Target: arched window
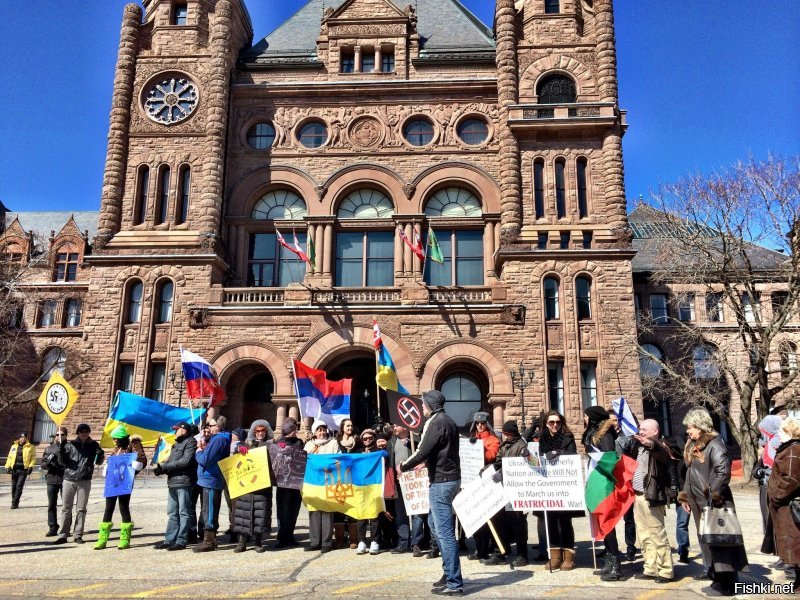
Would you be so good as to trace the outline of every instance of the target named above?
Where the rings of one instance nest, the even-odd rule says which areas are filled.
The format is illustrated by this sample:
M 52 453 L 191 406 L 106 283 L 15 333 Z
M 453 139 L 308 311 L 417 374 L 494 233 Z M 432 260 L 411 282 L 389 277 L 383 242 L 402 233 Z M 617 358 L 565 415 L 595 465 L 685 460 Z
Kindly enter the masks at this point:
M 585 410 L 590 407 L 597 406 L 597 387 L 596 364 L 593 362 L 580 362 L 581 396 L 581 409 Z
M 467 189 L 455 187 L 448 187 L 435 192 L 428 200 L 425 207 L 425 215 L 431 217 L 480 217 L 482 213 L 481 201 L 477 196 Z
M 642 344 L 639 352 L 640 374 L 642 378 L 655 379 L 661 375 L 664 356 L 660 348 L 653 344 L 645 343 Z
M 42 368 L 40 380 L 43 381 L 47 381 L 55 371 L 62 375 L 64 374 L 66 363 L 66 353 L 61 347 L 52 347 L 45 352 L 42 359 Z
M 179 172 L 179 187 L 177 196 L 178 206 L 176 212 L 176 224 L 181 224 L 187 222 L 190 197 L 191 179 L 191 169 L 189 165 L 183 165 Z
M 567 76 L 559 73 L 554 73 L 542 77 L 537 86 L 538 104 L 562 104 L 575 103 L 577 100 L 577 92 L 575 82 Z
M 584 218 L 588 216 L 588 205 L 587 182 L 587 160 L 584 156 L 577 159 L 576 164 L 577 189 L 579 217 Z
M 44 300 L 40 306 L 38 327 L 53 327 L 56 323 L 57 304 L 55 300 Z
M 77 327 L 81 325 L 82 305 L 81 300 L 73 298 L 68 300 L 66 304 L 66 327 Z
M 300 220 L 307 215 L 307 210 L 306 203 L 298 194 L 291 190 L 282 189 L 268 192 L 256 203 L 251 213 L 251 218 L 258 220 Z
M 709 344 L 701 344 L 694 349 L 693 354 L 693 365 L 695 377 L 699 379 L 717 379 L 720 373 L 719 368 L 715 359 L 716 352 L 716 348 Z
M 534 160 L 534 193 L 535 215 L 537 219 L 544 217 L 545 213 L 544 184 L 544 161 L 541 157 Z
M 142 281 L 137 281 L 131 285 L 128 292 L 128 300 L 126 308 L 126 323 L 131 324 L 139 323 L 141 319 L 143 292 L 144 287 Z
M 576 278 L 576 306 L 578 321 L 592 319 L 591 296 L 591 281 L 588 277 L 583 276 Z
M 171 280 L 167 280 L 160 284 L 158 291 L 157 323 L 159 324 L 171 322 L 172 318 L 174 288 L 174 284 Z
M 442 381 L 440 389 L 447 400 L 447 414 L 459 425 L 468 423 L 474 412 L 480 411 L 482 407 L 482 397 L 481 388 L 476 378 L 470 373 L 463 371 L 458 371 L 449 375 Z
M 394 213 L 394 207 L 392 201 L 386 194 L 381 191 L 373 189 L 359 189 L 348 194 L 340 204 L 337 215 L 342 219 L 389 219 Z
M 34 417 L 33 434 L 31 440 L 34 443 L 43 443 L 48 442 L 51 436 L 55 435 L 57 428 L 56 424 L 42 406 L 38 406 Z
M 150 172 L 149 167 L 145 165 L 139 168 L 136 189 L 134 215 L 134 226 L 144 222 L 146 218 L 147 212 L 149 185 L 149 176 Z
M 786 377 L 796 372 L 798 368 L 798 357 L 797 346 L 793 343 L 788 341 L 781 344 L 779 352 L 780 356 L 781 371 L 784 377 Z
M 544 281 L 545 320 L 555 320 L 560 318 L 559 295 L 559 281 L 554 277 L 546 277 Z
M 555 162 L 556 206 L 557 218 L 564 218 L 566 215 L 566 203 L 565 180 L 565 166 L 566 162 L 564 158 L 558 158 Z
M 162 166 L 159 171 L 157 197 L 155 213 L 155 225 L 164 223 L 168 220 L 169 210 L 170 175 L 172 170 L 167 166 Z
M 279 243 L 276 233 L 255 233 L 250 235 L 248 261 L 248 287 L 285 287 L 291 283 L 299 283 L 303 281 L 306 271 L 306 263 Z M 311 253 L 306 243 L 307 236 L 306 231 L 294 233 L 292 237 L 287 240 L 291 245 L 296 237 L 298 245 Z

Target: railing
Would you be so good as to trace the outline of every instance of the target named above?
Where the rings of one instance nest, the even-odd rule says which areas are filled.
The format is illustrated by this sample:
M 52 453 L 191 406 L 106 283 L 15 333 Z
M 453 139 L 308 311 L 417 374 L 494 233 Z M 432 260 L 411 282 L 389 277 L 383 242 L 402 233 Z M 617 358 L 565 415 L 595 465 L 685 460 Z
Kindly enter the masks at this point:
M 272 288 L 226 288 L 223 293 L 223 304 L 228 305 L 253 305 L 276 304 L 283 304 L 284 300 L 284 290 Z
M 314 291 L 312 297 L 312 304 L 395 304 L 399 304 L 401 300 L 401 292 L 395 288 L 382 288 L 364 289 L 360 288 L 358 289 L 338 289 L 323 291 Z
M 429 292 L 429 302 L 434 304 L 447 303 L 479 303 L 492 301 L 492 292 L 491 288 L 432 288 Z
M 550 104 L 544 105 L 522 104 L 512 107 L 511 114 L 512 119 L 532 120 L 553 119 L 570 119 L 607 117 L 612 119 L 615 115 L 614 105 L 610 103 L 577 103 L 575 104 L 564 104 L 558 105 Z

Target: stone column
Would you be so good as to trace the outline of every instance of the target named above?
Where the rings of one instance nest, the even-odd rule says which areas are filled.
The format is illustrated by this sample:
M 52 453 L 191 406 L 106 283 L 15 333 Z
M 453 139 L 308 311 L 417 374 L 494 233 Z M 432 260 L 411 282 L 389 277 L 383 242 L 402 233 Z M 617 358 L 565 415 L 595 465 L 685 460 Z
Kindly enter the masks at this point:
M 376 46 L 374 54 L 376 55 L 374 61 L 375 63 L 374 72 L 382 72 L 381 54 L 381 50 L 380 46 Z
M 299 414 L 299 410 L 297 406 L 296 402 L 289 406 L 289 416 L 299 422 L 300 418 Z
M 94 244 L 96 250 L 101 248 L 119 231 L 125 182 L 128 153 L 128 137 L 130 122 L 130 109 L 132 102 L 137 60 L 139 26 L 142 16 L 142 9 L 135 4 L 128 4 L 124 8 L 114 83 L 108 139 L 108 146 L 103 181 L 99 225 Z
M 323 268 L 322 264 L 323 256 L 326 251 L 326 245 L 324 241 L 324 237 L 325 225 L 318 225 L 315 230 L 315 236 L 314 240 L 315 246 L 315 266 L 314 273 L 319 274 L 323 273 Z
M 332 224 L 327 224 L 324 226 L 323 259 L 323 272 L 326 276 L 331 274 L 331 266 L 334 249 L 332 243 L 333 228 Z
M 404 275 L 403 262 L 403 248 L 405 245 L 400 237 L 397 227 L 403 227 L 405 226 L 401 223 L 397 223 L 395 228 L 394 249 L 394 263 L 395 279 Z
M 306 252 L 308 249 L 308 241 L 313 239 L 315 247 L 315 253 L 316 251 L 316 226 L 312 224 L 308 224 L 307 229 L 307 235 Z M 306 270 L 307 274 L 314 274 L 316 268 L 312 269 L 308 265 Z
M 245 225 L 238 225 L 237 228 L 236 265 L 237 271 L 240 275 L 242 280 L 242 285 L 247 285 L 247 265 L 248 253 L 249 235 L 247 234 Z
M 361 72 L 361 47 L 357 45 L 354 49 L 354 72 L 359 73 Z
M 275 428 L 276 431 L 282 426 L 286 419 L 287 413 L 287 406 L 284 404 L 277 404 Z
M 411 276 L 413 273 L 412 252 L 408 245 L 404 243 L 403 245 L 404 265 L 404 271 L 406 276 Z M 405 234 L 408 239 L 412 239 L 412 224 L 406 223 L 404 227 Z
M 495 244 L 494 223 L 488 221 L 485 225 L 483 240 L 484 255 L 485 277 L 490 277 L 494 272 L 494 262 Z
M 602 102 L 612 102 L 616 104 L 618 100 L 617 87 L 617 72 L 613 9 L 612 0 L 596 0 L 594 5 L 596 26 L 597 52 L 598 62 L 598 86 Z
M 414 278 L 416 281 L 421 274 L 422 266 L 422 261 L 415 253 L 411 253 L 411 257 L 413 265 L 413 272 Z M 414 223 L 410 225 L 412 234 L 409 238 L 413 243 L 415 232 L 418 232 L 419 224 Z M 421 234 L 420 237 L 421 240 Z

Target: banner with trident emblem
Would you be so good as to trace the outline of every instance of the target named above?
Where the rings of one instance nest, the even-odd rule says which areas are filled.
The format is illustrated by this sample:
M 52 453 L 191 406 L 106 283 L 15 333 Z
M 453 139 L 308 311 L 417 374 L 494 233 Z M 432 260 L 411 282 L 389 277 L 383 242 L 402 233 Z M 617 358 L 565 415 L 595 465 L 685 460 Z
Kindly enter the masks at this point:
M 383 496 L 386 451 L 380 451 L 363 454 L 309 454 L 306 467 L 302 491 L 303 500 L 308 510 L 343 513 L 355 519 L 370 519 L 375 518 L 386 509 Z

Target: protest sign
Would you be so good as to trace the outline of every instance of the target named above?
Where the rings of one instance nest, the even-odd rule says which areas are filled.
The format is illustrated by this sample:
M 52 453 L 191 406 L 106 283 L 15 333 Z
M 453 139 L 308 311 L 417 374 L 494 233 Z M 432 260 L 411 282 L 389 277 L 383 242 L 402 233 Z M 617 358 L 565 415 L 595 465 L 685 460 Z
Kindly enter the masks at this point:
M 105 498 L 131 494 L 133 490 L 135 472 L 132 463 L 137 460 L 137 453 L 127 453 L 125 454 L 113 455 L 108 458 L 106 466 L 104 493 Z
M 567 455 L 549 461 L 542 456 L 542 466 L 532 467 L 527 460 L 521 457 L 503 458 L 503 484 L 506 496 L 513 509 L 517 511 L 543 510 L 548 511 L 581 511 L 585 510 L 584 486 L 580 455 Z
M 483 441 L 479 439 L 472 443 L 469 438 L 459 438 L 459 451 L 461 471 L 461 485 L 462 489 L 470 482 L 479 478 L 481 469 L 484 467 L 484 448 Z
M 300 445 L 288 445 L 282 448 L 278 444 L 270 443 L 267 447 L 269 452 L 269 456 L 276 487 L 300 490 L 302 489 L 305 470 L 307 459 L 307 455 Z
M 427 514 L 429 511 L 429 480 L 427 468 L 422 468 L 417 470 L 413 470 L 403 473 L 399 476 L 399 482 L 406 510 L 406 514 L 410 516 L 414 515 Z
M 529 442 L 528 445 L 529 456 L 528 459 L 529 464 L 533 467 L 541 466 L 541 459 L 539 449 L 539 442 Z
M 493 469 L 488 469 L 482 476 L 469 483 L 453 500 L 453 507 L 466 536 L 470 536 L 507 504 L 507 499 L 501 483 L 492 481 L 492 477 L 494 473 Z
M 218 464 L 226 481 L 231 499 L 272 486 L 271 485 L 266 446 L 250 450 L 246 455 L 236 454 L 219 461 Z

